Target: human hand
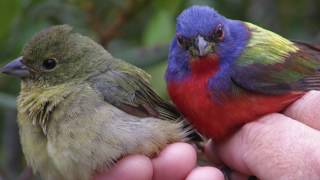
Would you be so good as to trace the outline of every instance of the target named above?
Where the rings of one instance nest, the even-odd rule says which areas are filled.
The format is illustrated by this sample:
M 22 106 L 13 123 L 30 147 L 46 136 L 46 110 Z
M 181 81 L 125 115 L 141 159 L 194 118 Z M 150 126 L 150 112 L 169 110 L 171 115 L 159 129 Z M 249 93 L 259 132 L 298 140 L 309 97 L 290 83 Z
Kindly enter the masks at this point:
M 320 111 L 318 110 L 320 106 L 320 92 L 314 91 L 308 93 L 302 98 L 290 106 L 283 114 L 275 113 L 265 116 L 253 122 L 249 123 L 244 126 L 226 142 L 217 145 L 211 144 L 206 147 L 207 154 L 218 164 L 222 162 L 234 170 L 230 179 L 247 179 L 248 175 L 254 175 L 261 179 L 320 179 Z
M 163 150 L 159 155 L 159 156 L 153 159 L 150 159 L 145 156 L 141 155 L 135 155 L 129 156 L 121 160 L 110 170 L 96 176 L 93 180 L 184 180 L 182 179 L 191 180 L 223 180 L 224 178 L 222 172 L 217 169 L 213 167 L 196 167 L 196 153 L 194 149 L 191 145 L 184 143 L 176 143 L 170 145 Z
M 282 114 L 276 113 L 265 116 L 253 122 L 247 124 L 228 140 L 223 143 L 218 145 L 210 143 L 206 146 L 206 151 L 210 159 L 217 164 L 226 164 L 234 170 L 230 177 L 236 180 L 247 179 L 249 175 L 254 175 L 261 179 L 319 179 L 320 175 L 320 134 L 318 130 L 320 129 L 320 111 L 315 111 L 320 105 L 320 92 L 314 91 L 308 93 L 302 98 L 293 104 Z M 156 159 L 151 160 L 144 156 L 138 155 L 134 156 L 130 156 L 122 160 L 111 170 L 96 177 L 95 180 L 121 179 L 138 179 L 145 180 L 170 179 L 174 180 L 187 178 L 185 180 L 202 179 L 218 180 L 224 178 L 222 174 L 218 169 L 211 167 L 196 167 L 196 154 L 193 148 L 189 145 L 182 143 L 177 143 L 167 147 Z

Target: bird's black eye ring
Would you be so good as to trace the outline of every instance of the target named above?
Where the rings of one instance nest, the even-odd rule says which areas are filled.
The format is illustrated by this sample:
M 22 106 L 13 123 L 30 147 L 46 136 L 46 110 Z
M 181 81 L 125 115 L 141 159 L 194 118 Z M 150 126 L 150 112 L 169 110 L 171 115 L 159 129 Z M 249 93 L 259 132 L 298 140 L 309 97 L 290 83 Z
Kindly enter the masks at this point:
M 177 41 L 180 46 L 183 46 L 185 43 L 185 39 L 182 35 L 178 34 L 176 35 L 177 37 Z
M 49 59 L 44 60 L 42 64 L 43 68 L 46 70 L 51 70 L 55 68 L 57 64 L 57 60 L 53 58 L 49 58 Z
M 192 41 L 183 36 L 179 34 L 176 35 L 177 39 L 177 43 L 178 41 L 179 46 L 185 49 L 187 49 L 192 45 Z
M 224 33 L 223 26 L 224 25 L 220 24 L 216 27 L 214 34 L 214 38 L 218 41 L 222 41 L 224 38 Z

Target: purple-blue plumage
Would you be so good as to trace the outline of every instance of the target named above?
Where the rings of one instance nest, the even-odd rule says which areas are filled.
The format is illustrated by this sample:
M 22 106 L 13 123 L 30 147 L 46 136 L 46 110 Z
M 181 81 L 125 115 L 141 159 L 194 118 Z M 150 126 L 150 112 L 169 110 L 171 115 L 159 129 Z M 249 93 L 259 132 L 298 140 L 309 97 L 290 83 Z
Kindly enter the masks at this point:
M 165 76 L 166 81 L 176 81 L 184 79 L 190 72 L 189 60 L 191 57 L 189 53 L 185 50 L 179 47 L 176 37 L 175 37 L 172 42 L 169 51 L 169 55 L 168 60 L 169 58 L 167 70 Z
M 181 33 L 183 35 L 187 37 L 191 37 L 196 36 L 199 34 L 207 35 L 211 33 L 218 24 L 225 24 L 228 20 L 224 17 L 219 14 L 213 9 L 207 6 L 193 6 L 183 11 L 177 18 L 176 29 L 177 33 Z
M 223 24 L 224 34 L 224 40 L 218 43 L 215 50 L 218 56 L 220 69 L 215 76 L 210 78 L 208 88 L 220 91 L 228 90 L 231 83 L 227 83 L 220 78 L 227 79 L 231 76 L 232 72 L 230 67 L 241 54 L 245 47 L 249 38 L 250 34 L 245 24 L 240 21 L 232 20 L 226 18 L 217 13 L 214 9 L 206 6 L 193 6 L 184 11 L 178 16 L 177 21 L 176 32 L 177 36 L 182 36 L 186 38 L 194 38 L 200 35 L 200 36 L 208 38 L 212 36 L 216 28 L 219 24 Z M 175 37 L 172 42 L 170 49 L 168 66 L 166 74 L 166 81 L 177 81 L 182 80 L 190 75 L 190 62 L 193 58 L 190 54 L 187 49 L 183 49 L 177 42 L 177 37 Z

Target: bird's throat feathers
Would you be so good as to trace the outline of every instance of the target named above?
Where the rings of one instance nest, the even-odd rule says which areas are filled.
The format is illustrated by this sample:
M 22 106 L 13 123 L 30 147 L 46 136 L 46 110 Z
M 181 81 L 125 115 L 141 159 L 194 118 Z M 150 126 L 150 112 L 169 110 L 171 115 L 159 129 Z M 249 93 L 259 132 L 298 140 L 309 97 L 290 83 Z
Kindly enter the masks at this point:
M 219 63 L 219 59 L 217 55 L 215 54 L 211 54 L 213 55 L 210 55 L 202 57 L 192 58 L 190 62 L 191 69 L 191 73 L 192 75 L 203 74 L 205 73 L 206 74 L 210 73 L 211 74 L 217 71 L 218 71 Z
M 19 118 L 19 120 L 26 120 L 31 121 L 34 126 L 39 126 L 42 130 L 45 135 L 47 134 L 47 127 L 50 119 L 50 115 L 57 105 L 61 103 L 68 95 L 75 91 L 71 85 L 65 84 L 58 85 L 53 87 L 45 88 L 33 88 L 32 91 L 28 88 L 22 82 L 21 92 L 18 98 L 18 102 L 17 103 L 19 111 L 19 116 L 23 116 L 23 118 Z

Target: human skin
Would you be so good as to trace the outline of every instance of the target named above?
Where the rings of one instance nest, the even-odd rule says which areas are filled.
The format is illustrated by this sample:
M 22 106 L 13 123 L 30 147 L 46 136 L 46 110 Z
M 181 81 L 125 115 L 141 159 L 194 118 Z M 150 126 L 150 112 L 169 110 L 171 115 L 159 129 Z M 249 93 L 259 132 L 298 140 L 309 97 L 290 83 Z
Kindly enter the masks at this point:
M 119 162 L 111 170 L 101 174 L 95 177 L 94 180 L 160 180 L 166 179 L 167 180 L 180 180 L 185 179 L 189 180 L 198 179 L 202 177 L 201 179 L 213 179 L 222 180 L 224 179 L 223 175 L 221 171 L 213 167 L 196 167 L 196 153 L 193 147 L 186 143 L 176 143 L 170 145 L 163 150 L 159 155 L 159 156 L 153 159 L 150 159 L 145 156 L 139 155 L 135 155 L 129 156 L 123 159 Z
M 261 179 L 319 179 L 320 175 L 320 111 L 316 111 L 320 106 L 320 91 L 311 91 L 290 106 L 282 113 L 275 113 L 267 115 L 255 121 L 249 123 L 244 126 L 236 133 L 226 141 L 220 144 L 216 144 L 209 142 L 206 146 L 206 153 L 214 164 L 225 164 L 233 169 L 231 175 L 234 180 L 248 179 L 248 175 L 254 175 Z M 141 155 L 129 156 L 122 160 L 113 168 L 109 171 L 98 176 L 94 179 L 99 180 L 117 179 L 122 180 L 128 179 L 155 180 L 161 179 L 178 180 L 182 179 L 191 180 L 201 179 L 206 180 L 220 180 L 224 179 L 221 171 L 213 167 L 197 167 L 196 162 L 196 152 L 190 145 L 183 143 L 176 143 L 169 146 L 163 150 L 157 158 L 151 159 Z

